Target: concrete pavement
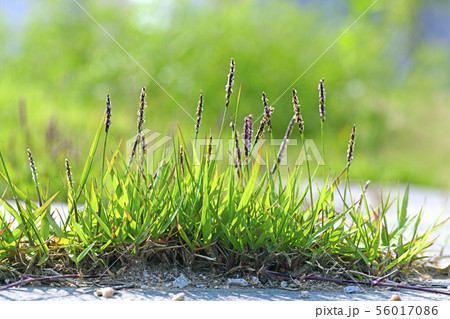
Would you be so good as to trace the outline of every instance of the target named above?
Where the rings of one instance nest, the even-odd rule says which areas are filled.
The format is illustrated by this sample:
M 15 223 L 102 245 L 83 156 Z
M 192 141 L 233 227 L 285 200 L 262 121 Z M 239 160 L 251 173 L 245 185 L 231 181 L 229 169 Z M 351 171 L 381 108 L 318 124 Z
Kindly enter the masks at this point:
M 162 290 L 164 289 L 123 289 L 118 291 L 113 297 L 109 299 L 95 296 L 94 291 L 98 288 L 57 288 L 41 286 L 37 287 L 28 286 L 28 287 L 11 288 L 4 291 L 0 291 L 0 301 L 107 301 L 114 300 L 137 301 L 170 301 L 174 295 L 181 292 L 185 293 L 185 301 L 192 301 L 310 301 L 387 301 L 395 294 L 399 295 L 402 301 L 450 301 L 450 296 L 445 295 L 400 289 L 386 289 L 362 287 L 360 292 L 356 293 L 345 293 L 343 289 L 347 286 L 342 286 L 342 292 L 321 292 L 309 291 L 309 298 L 302 297 L 300 291 L 292 291 L 280 289 L 246 288 L 214 289 L 203 289 L 191 288 Z M 450 283 L 450 279 L 439 282 L 444 285 Z M 440 291 L 447 291 L 441 288 Z

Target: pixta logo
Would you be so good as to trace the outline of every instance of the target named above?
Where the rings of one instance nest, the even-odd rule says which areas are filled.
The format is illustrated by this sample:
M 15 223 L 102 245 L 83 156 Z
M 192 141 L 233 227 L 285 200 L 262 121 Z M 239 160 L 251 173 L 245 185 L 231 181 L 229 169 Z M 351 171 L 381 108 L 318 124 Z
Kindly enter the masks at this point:
M 128 139 L 126 143 L 126 153 L 130 166 L 134 163 L 142 164 L 145 160 L 147 164 L 147 168 L 150 173 L 154 172 L 159 165 L 173 153 L 176 148 L 173 144 L 173 138 L 155 131 L 146 129 L 141 132 Z M 236 139 L 214 139 L 192 139 L 192 149 L 188 150 L 192 155 L 192 165 L 200 165 L 203 156 L 210 161 L 224 161 L 229 165 L 235 165 L 237 156 Z M 259 161 L 261 166 L 267 165 L 265 152 L 260 152 L 260 149 L 271 146 L 277 149 L 283 145 L 283 151 L 279 159 L 279 166 L 287 166 L 292 160 L 289 150 L 291 146 L 298 146 L 297 140 L 291 138 L 285 142 L 281 139 L 276 139 L 266 140 L 262 139 L 248 151 L 248 156 L 244 156 L 243 150 L 239 150 L 242 165 L 246 165 L 251 161 Z M 307 161 L 314 161 L 319 165 L 324 165 L 323 157 L 315 143 L 312 139 L 306 139 L 301 149 L 295 162 L 295 165 L 302 165 Z
M 165 136 L 157 131 L 153 132 L 148 129 L 144 129 L 142 132 L 135 135 L 126 141 L 126 155 L 130 164 L 137 159 L 142 161 L 146 158 L 148 173 L 153 173 L 165 157 L 167 155 L 171 155 L 173 144 L 173 138 L 169 136 Z

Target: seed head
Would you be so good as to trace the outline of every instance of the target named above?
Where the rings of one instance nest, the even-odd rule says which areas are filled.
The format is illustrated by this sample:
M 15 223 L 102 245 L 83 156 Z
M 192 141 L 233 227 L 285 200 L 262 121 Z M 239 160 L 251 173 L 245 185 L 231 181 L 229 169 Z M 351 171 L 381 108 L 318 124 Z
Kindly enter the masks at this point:
M 202 116 L 203 104 L 203 94 L 201 90 L 198 106 L 197 111 L 197 120 L 195 126 L 196 134 L 198 134 L 200 125 L 201 123 Z
M 38 175 L 36 169 L 35 163 L 32 157 L 32 155 L 30 149 L 27 150 L 29 162 L 30 163 L 30 167 L 32 175 L 32 178 L 35 184 L 38 184 Z
M 266 125 L 266 121 L 264 117 L 263 118 L 260 122 L 260 125 L 257 131 L 255 138 L 254 145 L 256 145 L 260 138 L 261 138 L 264 131 L 265 125 Z
M 65 159 L 65 161 L 66 173 L 69 187 L 72 192 L 74 188 L 74 184 L 73 179 L 71 172 L 71 169 L 69 165 L 68 159 Z
M 230 125 L 232 128 L 233 136 L 234 134 L 236 153 L 236 163 L 235 161 L 236 168 L 240 168 L 241 164 L 241 151 L 239 146 L 238 131 L 236 130 L 234 122 L 231 122 Z
M 229 100 L 232 92 L 232 87 L 234 83 L 235 64 L 234 60 L 235 59 L 231 58 L 230 67 L 230 71 L 228 75 L 228 79 L 227 83 L 225 87 L 226 91 L 226 102 L 225 107 L 227 108 L 229 104 Z
M 107 94 L 106 105 L 106 111 L 105 109 L 106 114 L 105 127 L 105 132 L 108 133 L 110 125 L 111 125 L 111 112 L 112 108 L 111 107 L 110 98 L 109 94 Z
M 243 137 L 244 153 L 246 157 L 248 157 L 250 152 L 251 147 L 252 131 L 252 114 L 251 114 L 244 118 L 244 121 L 243 132 L 244 130 Z
M 354 147 L 355 143 L 355 139 L 356 125 L 353 125 L 353 127 L 350 140 L 349 142 L 347 154 L 347 159 L 348 163 L 347 166 L 349 167 L 353 158 Z
M 263 99 L 264 109 L 263 118 L 261 121 L 255 137 L 255 140 L 253 145 L 256 145 L 259 140 L 264 132 L 265 127 L 268 126 L 268 130 L 270 133 L 271 125 L 271 114 L 273 113 L 274 109 L 273 107 L 268 107 L 267 102 L 267 100 L 264 92 L 263 91 L 262 101 Z
M 325 99 L 326 93 L 324 87 L 324 81 L 323 77 L 320 81 L 318 88 L 319 92 L 319 109 L 320 117 L 323 122 L 325 121 Z
M 271 115 L 273 112 L 273 108 L 268 106 L 267 101 L 268 103 L 268 99 L 266 97 L 265 92 L 263 92 L 262 95 L 262 99 L 264 107 L 264 117 L 266 120 L 266 124 L 268 128 L 268 132 L 271 132 L 272 127 L 271 124 Z
M 145 180 L 144 167 L 144 160 L 146 152 L 146 146 L 145 135 L 141 133 L 140 132 L 141 147 L 140 160 L 139 167 L 142 175 Z
M 137 120 L 138 126 L 138 131 L 139 133 L 142 132 L 142 128 L 145 121 L 144 107 L 145 108 L 146 107 L 145 98 L 145 93 L 146 87 L 144 86 L 141 91 L 140 98 L 139 108 L 138 113 L 138 122 Z
M 212 153 L 212 146 L 213 134 L 211 133 L 208 147 L 207 156 L 207 160 L 209 163 Z
M 31 170 L 32 174 L 33 181 L 34 181 L 37 193 L 38 200 L 39 202 L 39 206 L 42 207 L 42 200 L 40 194 L 38 179 L 38 175 L 36 171 L 36 167 L 33 159 L 31 153 L 32 152 L 28 149 L 27 151 Z
M 295 115 L 295 119 L 298 124 L 300 134 L 302 134 L 304 130 L 304 125 L 302 117 L 300 111 L 300 107 L 298 98 L 296 94 L 297 92 L 294 88 L 293 90 L 293 106 Z
M 180 150 L 180 162 L 181 172 L 184 177 L 185 172 L 184 167 L 184 153 L 182 145 L 181 144 L 179 148 Z

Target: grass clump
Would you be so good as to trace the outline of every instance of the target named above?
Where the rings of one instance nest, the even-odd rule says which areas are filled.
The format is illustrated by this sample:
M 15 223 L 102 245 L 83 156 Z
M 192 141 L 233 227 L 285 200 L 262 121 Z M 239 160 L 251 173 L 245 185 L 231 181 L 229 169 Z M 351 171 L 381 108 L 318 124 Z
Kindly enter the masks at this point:
M 108 94 L 106 111 L 97 130 L 81 175 L 77 182 L 66 159 L 68 214 L 62 216 L 51 207 L 56 194 L 50 197 L 37 181 L 36 165 L 28 152 L 39 203 L 31 201 L 34 196 L 20 190 L 13 183 L 1 153 L 0 177 L 5 180 L 14 200 L 14 205 L 5 199 L 6 192 L 0 201 L 9 215 L 0 212 L 0 263 L 16 267 L 38 265 L 54 265 L 58 259 L 73 264 L 79 269 L 97 265 L 109 269 L 115 261 L 148 255 L 149 252 L 172 250 L 174 260 L 191 267 L 196 259 L 231 269 L 236 266 L 258 269 L 282 264 L 287 270 L 304 263 L 314 267 L 319 260 L 322 265 L 338 264 L 349 269 L 364 270 L 378 275 L 407 266 L 420 257 L 420 253 L 432 244 L 431 234 L 440 225 L 436 224 L 421 235 L 417 231 L 422 214 L 411 219 L 407 216 L 408 188 L 397 210 L 398 225 L 387 225 L 386 214 L 392 203 L 389 196 L 375 210 L 368 207 L 364 187 L 359 201 L 347 200 L 348 176 L 355 145 L 355 125 L 353 128 L 347 153 L 347 164 L 336 178 L 324 177 L 324 187 L 316 189 L 313 183 L 319 165 L 313 170 L 308 160 L 308 154 L 302 150 L 299 159 L 306 159 L 306 165 L 296 165 L 283 175 L 280 168 L 287 145 L 297 123 L 301 140 L 305 142 L 305 128 L 296 91 L 293 90 L 293 114 L 278 152 L 274 148 L 272 156 L 264 142 L 264 131 L 270 134 L 274 111 L 263 92 L 263 110 L 260 125 L 252 142 L 252 113 L 243 119 L 243 140 L 237 130 L 237 115 L 231 123 L 232 166 L 224 164 L 212 135 L 201 139 L 201 114 L 209 110 L 203 106 L 203 90 L 200 94 L 193 141 L 189 144 L 179 129 L 171 150 L 162 152 L 155 173 L 147 160 L 145 135 L 143 128 L 146 104 L 146 87 L 140 93 L 137 132 L 128 157 L 120 151 L 120 142 L 109 153 L 107 140 L 111 125 L 111 101 Z M 232 59 L 226 87 L 226 103 L 219 138 L 223 135 L 234 81 L 235 63 Z M 102 165 L 101 176 L 96 176 L 91 170 L 102 135 L 104 140 L 101 160 Z M 344 207 L 337 210 L 335 197 L 339 184 L 345 179 Z M 320 80 L 320 118 L 323 131 L 325 93 Z M 409 239 L 403 235 L 408 227 L 413 227 L 412 235 Z M 274 164 L 270 170 L 268 163 L 273 156 Z

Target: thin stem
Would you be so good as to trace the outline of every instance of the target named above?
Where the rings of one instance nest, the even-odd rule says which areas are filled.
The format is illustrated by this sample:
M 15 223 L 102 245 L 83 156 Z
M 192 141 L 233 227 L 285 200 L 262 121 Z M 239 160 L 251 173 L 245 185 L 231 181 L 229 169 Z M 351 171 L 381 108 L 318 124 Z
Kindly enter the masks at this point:
M 295 114 L 290 121 L 288 126 L 283 140 L 281 144 L 271 172 L 272 174 L 276 174 L 275 173 L 280 164 L 283 157 L 283 154 L 287 145 L 289 141 L 290 136 L 292 132 L 293 126 L 296 120 Z
M 378 278 L 375 280 L 368 282 L 356 281 L 350 280 L 320 277 L 312 275 L 302 276 L 294 276 L 273 271 L 263 270 L 262 273 L 288 278 L 294 279 L 309 280 L 313 280 L 334 282 L 342 284 L 350 284 L 365 285 L 369 285 L 373 287 L 377 286 L 396 287 L 396 288 L 414 290 L 425 292 L 429 292 L 433 293 L 446 295 L 450 296 L 450 292 L 441 291 L 422 287 L 418 287 L 394 283 L 390 283 L 382 282 L 383 278 Z
M 352 131 L 348 147 L 347 154 L 347 164 L 346 179 L 344 193 L 344 205 L 346 205 L 345 203 L 347 187 L 349 176 L 349 168 L 351 164 L 353 157 L 355 142 L 356 125 L 353 125 Z M 350 197 L 351 195 L 350 189 L 349 187 Z
M 106 133 L 104 141 L 102 156 L 102 162 L 101 179 L 101 197 L 99 198 L 102 198 L 103 190 L 104 170 L 106 154 L 106 150 L 107 142 L 108 133 Z
M 343 208 L 344 210 L 348 210 L 346 209 L 349 208 L 349 207 L 346 202 L 347 190 L 348 187 L 350 187 L 348 182 L 349 180 L 349 167 L 347 167 L 345 181 L 344 187 L 343 204 L 344 205 Z
M 223 115 L 221 127 L 219 135 L 219 143 L 222 136 L 224 124 L 225 122 L 230 100 L 231 93 L 233 92 L 232 87 L 234 83 L 235 65 L 234 59 L 232 58 L 231 57 L 230 67 L 230 71 L 229 71 L 227 83 L 225 87 L 226 94 L 225 99 L 226 97 L 225 107 L 225 111 Z
M 109 131 L 111 124 L 111 112 L 112 110 L 110 96 L 111 95 L 107 94 L 106 102 L 105 119 L 105 136 L 102 155 L 102 166 L 101 170 L 100 183 L 101 183 L 100 188 L 99 209 L 98 213 L 99 217 L 101 217 L 102 207 L 102 202 L 104 187 L 104 171 L 106 152 L 107 140 Z M 99 223 L 97 223 L 97 230 L 98 232 Z
M 82 277 L 85 278 L 96 278 L 110 276 L 106 274 L 101 274 L 103 275 L 65 275 L 51 276 L 36 278 L 30 277 L 26 275 L 21 275 L 24 279 L 4 286 L 0 287 L 0 291 L 2 291 L 10 288 L 28 283 L 35 282 L 48 281 L 57 279 L 78 278 Z
M 311 176 L 309 163 L 308 158 L 307 150 L 305 148 L 305 154 L 307 170 L 308 176 L 309 188 L 310 194 L 311 208 L 311 212 L 313 215 L 314 211 L 314 206 L 312 189 L 313 189 L 312 181 Z M 305 144 L 305 139 L 304 134 L 303 132 L 301 136 L 302 137 L 302 141 L 303 147 Z
M 219 135 L 219 142 L 220 144 L 220 140 L 222 136 L 224 124 L 225 122 L 228 109 L 229 108 L 225 108 L 225 111 L 223 115 L 221 127 Z
M 75 195 L 74 188 L 74 184 L 72 175 L 68 159 L 66 159 L 65 162 L 67 179 L 68 181 L 68 185 L 72 202 L 73 209 L 75 213 L 75 220 L 77 223 L 79 222 L 78 217 L 78 213 L 77 208 Z M 67 227 L 67 223 L 69 220 L 68 218 L 64 226 L 65 229 Z M 69 214 L 73 211 L 71 210 L 70 209 Z
M 32 176 L 32 178 L 34 182 L 36 188 L 39 205 L 40 207 L 42 206 L 42 202 L 39 187 L 38 176 L 33 158 L 32 157 L 31 151 L 29 149 L 27 150 Z
M 325 155 L 324 136 L 324 121 L 321 121 L 321 138 L 322 150 L 323 168 L 323 177 L 324 185 L 325 187 L 326 180 L 326 176 Z M 322 211 L 322 228 L 324 225 L 325 213 L 326 212 Z
M 326 164 L 325 158 L 325 154 L 324 137 L 324 121 L 321 121 L 321 138 L 322 152 L 323 166 L 323 172 L 324 184 L 326 180 L 326 167 L 325 162 Z
M 101 217 L 102 211 L 102 206 L 103 200 L 102 202 L 103 197 L 104 187 L 104 167 L 105 163 L 106 151 L 107 142 L 108 132 L 106 132 L 104 142 L 102 156 L 102 165 L 100 183 L 101 183 L 100 188 L 99 207 L 98 215 Z M 98 232 L 99 223 L 97 223 L 97 230 Z

